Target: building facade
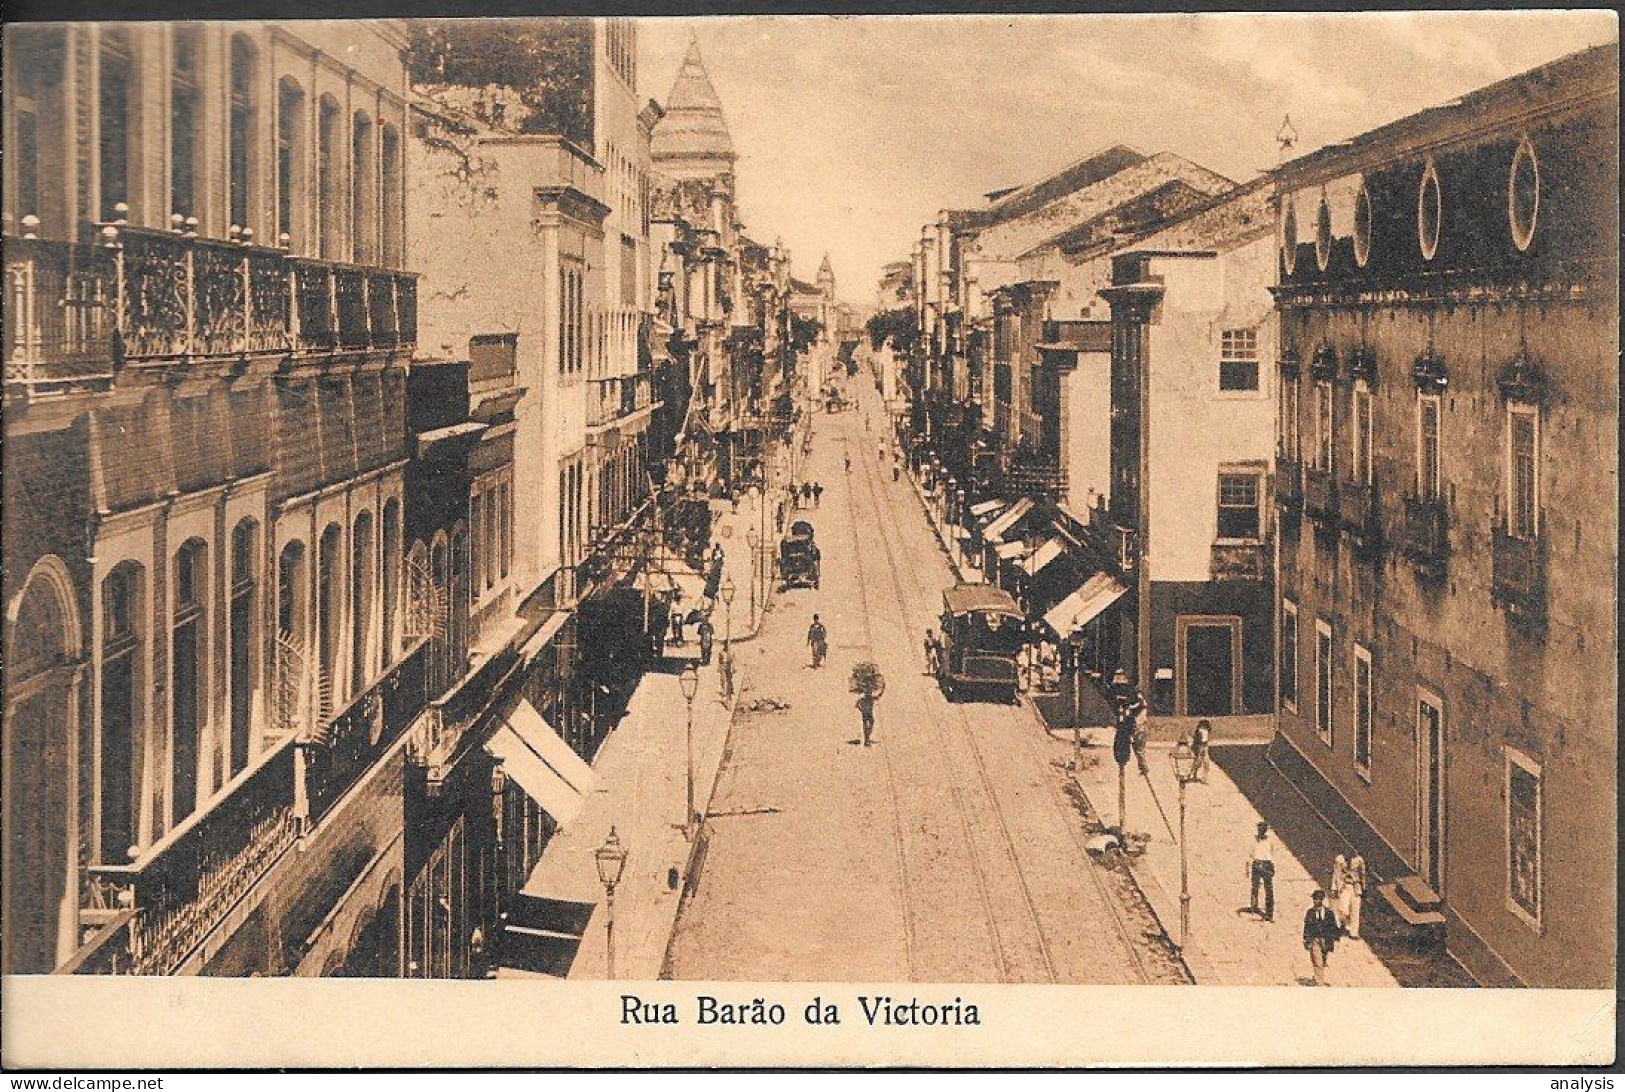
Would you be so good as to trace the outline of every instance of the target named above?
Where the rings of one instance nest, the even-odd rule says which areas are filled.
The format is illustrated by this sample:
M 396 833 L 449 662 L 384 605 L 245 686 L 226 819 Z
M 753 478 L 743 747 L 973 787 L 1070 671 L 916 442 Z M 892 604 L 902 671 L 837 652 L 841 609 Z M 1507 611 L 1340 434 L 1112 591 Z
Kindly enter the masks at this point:
M 6 184 L 6 553 L 6 971 L 113 970 L 147 973 L 320 973 L 356 957 L 372 965 L 370 923 L 400 885 L 400 774 L 405 732 L 426 699 L 425 646 L 402 622 L 397 578 L 402 566 L 406 367 L 415 345 L 417 280 L 404 267 L 405 32 L 391 23 L 338 27 L 194 23 L 17 27 L 6 36 Z
M 1615 596 L 1618 526 L 1597 485 L 1616 478 L 1617 406 L 1617 46 L 1600 47 L 1556 62 L 1282 166 L 1279 185 L 1280 426 L 1276 493 L 1280 509 L 1280 735 L 1348 807 L 1351 823 L 1439 900 L 1451 951 L 1483 981 L 1600 988 L 1614 978 L 1615 877 L 1612 868 L 1616 786 Z
M 1118 249 L 1112 256 L 1113 285 L 1100 291 L 1111 303 L 1111 480 L 1108 504 L 1095 512 L 1095 523 L 1131 568 L 1129 593 L 1118 603 L 1117 658 L 1159 713 L 1199 717 L 1273 711 L 1272 540 L 1269 493 L 1274 417 L 1274 378 L 1260 361 L 1272 359 L 1277 338 L 1271 286 L 1274 260 L 1272 190 L 1260 179 Z

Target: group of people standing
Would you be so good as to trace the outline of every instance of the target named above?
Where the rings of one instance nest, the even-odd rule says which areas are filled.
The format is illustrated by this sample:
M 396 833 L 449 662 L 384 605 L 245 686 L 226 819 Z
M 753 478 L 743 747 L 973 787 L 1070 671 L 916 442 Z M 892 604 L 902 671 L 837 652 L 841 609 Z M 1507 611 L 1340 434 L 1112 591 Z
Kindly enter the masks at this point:
M 824 490 L 820 482 L 814 481 L 807 481 L 791 488 L 791 496 L 796 508 L 800 509 L 820 507 L 822 494 Z

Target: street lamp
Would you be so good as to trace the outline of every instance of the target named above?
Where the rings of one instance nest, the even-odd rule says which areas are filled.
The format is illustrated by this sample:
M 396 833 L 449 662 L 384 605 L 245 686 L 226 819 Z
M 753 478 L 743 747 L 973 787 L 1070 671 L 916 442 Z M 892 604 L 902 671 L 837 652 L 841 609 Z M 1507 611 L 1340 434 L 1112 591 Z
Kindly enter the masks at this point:
M 683 829 L 686 837 L 692 840 L 695 829 L 693 740 L 693 705 L 699 682 L 698 672 L 693 661 L 688 661 L 679 676 L 679 684 L 687 706 L 686 745 L 686 767 L 687 777 L 686 808 Z
M 747 544 L 751 552 L 751 579 L 749 591 L 749 610 L 750 624 L 754 629 L 756 617 L 756 605 L 757 567 L 759 563 L 759 549 L 762 539 L 760 535 L 755 528 L 747 528 L 746 535 Z
M 731 641 L 731 604 L 734 598 L 736 589 L 730 578 L 725 578 L 719 589 L 719 594 L 725 606 L 725 628 L 724 649 L 728 648 Z
M 1179 831 L 1181 880 L 1180 897 L 1180 931 L 1179 946 L 1182 950 L 1188 944 L 1190 896 L 1188 882 L 1188 857 L 1186 837 L 1186 785 L 1194 779 L 1196 756 L 1188 734 L 1182 736 L 1169 757 L 1179 786 L 1179 802 L 1180 820 Z
M 615 979 L 615 950 L 613 934 L 614 924 L 614 893 L 623 873 L 628 853 L 619 840 L 613 825 L 606 840 L 594 853 L 600 882 L 604 885 L 606 896 L 607 978 Z

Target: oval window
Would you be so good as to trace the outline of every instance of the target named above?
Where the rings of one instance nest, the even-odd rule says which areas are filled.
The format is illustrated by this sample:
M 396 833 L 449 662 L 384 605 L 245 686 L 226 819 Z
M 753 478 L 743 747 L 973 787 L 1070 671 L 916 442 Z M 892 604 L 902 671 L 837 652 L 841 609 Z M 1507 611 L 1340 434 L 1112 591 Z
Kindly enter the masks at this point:
M 1525 136 L 1520 142 L 1510 170 L 1508 197 L 1509 222 L 1513 241 L 1519 251 L 1526 251 L 1533 239 L 1537 223 L 1540 192 L 1540 181 L 1538 163 L 1532 144 Z
M 1294 271 L 1296 258 L 1297 238 L 1297 224 L 1294 199 L 1290 194 L 1286 199 L 1288 203 L 1284 214 L 1282 228 L 1282 243 L 1283 263 L 1286 271 L 1289 275 Z
M 1331 215 L 1325 194 L 1323 192 L 1316 217 L 1315 248 L 1317 264 L 1320 270 L 1324 271 L 1328 266 L 1332 245 L 1332 234 Z
M 1418 197 L 1418 227 L 1420 250 L 1424 260 L 1431 260 L 1437 251 L 1442 215 L 1442 199 L 1438 176 L 1433 162 L 1429 159 L 1423 172 Z
M 1354 254 L 1357 265 L 1362 268 L 1366 266 L 1370 256 L 1372 229 L 1372 208 L 1370 194 L 1363 184 L 1356 197 L 1353 221 L 1353 242 Z

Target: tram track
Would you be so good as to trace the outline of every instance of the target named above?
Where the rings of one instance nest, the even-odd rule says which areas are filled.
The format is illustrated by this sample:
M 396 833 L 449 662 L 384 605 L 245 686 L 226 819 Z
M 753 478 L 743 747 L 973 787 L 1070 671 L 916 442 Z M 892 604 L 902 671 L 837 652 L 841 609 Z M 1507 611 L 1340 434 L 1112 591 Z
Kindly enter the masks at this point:
M 1038 906 L 982 747 L 967 711 L 943 699 L 945 716 L 926 716 L 944 738 L 956 727 L 963 742 L 962 753 L 968 756 L 998 835 L 996 842 L 1012 871 L 1024 912 L 1019 916 L 1031 924 L 1047 981 L 1068 980 L 1059 972 Z M 1118 956 L 1116 981 L 1156 982 L 1159 978 L 1147 964 L 1116 898 L 1088 855 L 1076 823 L 1076 809 L 1065 800 L 1052 776 L 1042 777 L 1050 803 L 1064 819 L 1064 827 L 1088 877 L 1088 887 L 1109 920 Z M 911 602 L 899 564 L 899 554 L 908 556 L 898 528 L 877 519 L 889 579 L 900 617 L 911 621 Z M 925 566 L 909 565 L 915 597 L 912 602 L 928 601 L 938 589 L 927 586 Z M 869 497 L 877 514 L 886 509 L 876 467 L 865 472 Z M 1039 751 L 1031 738 L 1023 738 L 1022 746 L 1032 764 L 1048 773 L 1050 759 Z M 992 901 L 984 868 L 979 860 L 973 860 L 985 907 L 992 915 Z M 960 792 L 954 792 L 956 807 L 968 829 L 971 815 Z M 1001 964 L 1008 979 L 1012 971 L 1007 957 L 1001 953 Z M 996 936 L 1000 933 L 996 922 L 989 923 Z
M 968 860 L 1003 981 L 1059 981 L 1044 928 L 990 776 L 962 710 L 947 705 L 948 718 L 959 727 L 963 746 L 950 748 L 944 719 L 921 696 L 911 694 L 912 702 L 923 723 L 933 726 L 944 745 L 940 753 L 966 755 L 970 760 L 972 777 L 968 779 L 982 808 L 967 805 L 964 785 L 954 785 L 949 795 L 966 840 Z M 878 516 L 887 509 L 881 494 L 877 464 L 865 466 L 863 477 L 874 512 L 886 577 L 904 633 L 904 646 L 912 659 L 913 610 L 900 573 L 898 555 L 905 550 L 894 524 Z M 1001 900 L 988 876 L 994 868 L 1013 881 L 1023 914 L 1003 915 L 995 907 Z M 986 817 L 991 817 L 993 830 L 981 830 Z M 1016 949 L 1026 948 L 1025 957 L 1018 959 Z

